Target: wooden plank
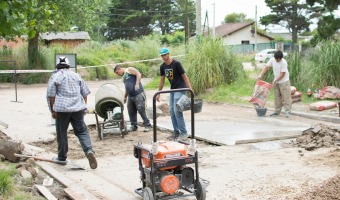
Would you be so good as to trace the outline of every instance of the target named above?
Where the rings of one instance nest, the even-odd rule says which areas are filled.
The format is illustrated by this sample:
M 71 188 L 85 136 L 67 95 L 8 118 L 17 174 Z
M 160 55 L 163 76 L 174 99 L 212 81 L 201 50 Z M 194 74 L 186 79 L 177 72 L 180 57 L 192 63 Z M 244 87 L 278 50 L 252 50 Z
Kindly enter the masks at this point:
M 105 199 L 103 198 L 98 198 L 95 196 L 91 194 L 91 190 L 90 192 L 81 187 L 77 185 L 74 185 L 64 189 L 65 193 L 73 200 L 94 200 Z
M 45 186 L 39 185 L 35 185 L 35 186 L 44 197 L 48 200 L 57 200 L 57 198 L 55 198 L 52 194 Z
M 41 167 L 43 171 L 44 171 L 51 177 L 52 177 L 61 184 L 65 187 L 67 187 L 73 184 L 74 182 L 71 180 L 67 178 L 61 173 L 49 165 L 49 163 L 38 161 L 37 160 L 36 164 Z M 58 166 L 57 164 L 54 165 Z
M 73 200 L 81 200 L 85 198 L 81 195 L 81 194 L 76 191 L 72 190 L 74 189 L 69 188 L 65 188 L 64 190 L 67 195 Z

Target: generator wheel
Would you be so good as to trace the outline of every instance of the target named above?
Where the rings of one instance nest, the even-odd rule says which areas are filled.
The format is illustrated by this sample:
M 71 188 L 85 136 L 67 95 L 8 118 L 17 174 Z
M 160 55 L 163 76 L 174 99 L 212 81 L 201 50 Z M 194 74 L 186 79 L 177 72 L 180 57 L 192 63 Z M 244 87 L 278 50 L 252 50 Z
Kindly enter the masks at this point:
M 200 180 L 199 180 L 195 193 L 196 199 L 199 200 L 205 200 L 206 198 L 206 193 L 205 186 L 204 186 L 202 181 Z
M 125 137 L 123 136 L 128 134 L 127 127 L 127 123 L 125 122 L 120 122 L 119 128 L 120 128 L 122 138 L 123 138 Z
M 146 186 L 143 190 L 143 200 L 154 200 L 154 198 L 151 188 L 147 187 Z
M 104 124 L 100 125 L 102 126 L 98 126 L 98 135 L 100 140 L 103 140 L 104 134 Z
M 100 138 L 101 126 L 101 125 L 97 123 L 97 128 L 96 126 L 97 130 L 97 133 L 99 138 Z

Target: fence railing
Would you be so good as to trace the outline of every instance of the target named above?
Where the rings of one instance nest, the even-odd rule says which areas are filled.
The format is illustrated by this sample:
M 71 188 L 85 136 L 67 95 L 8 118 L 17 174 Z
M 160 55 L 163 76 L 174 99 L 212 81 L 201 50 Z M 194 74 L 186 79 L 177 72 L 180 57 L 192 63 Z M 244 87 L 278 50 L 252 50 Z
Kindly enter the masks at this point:
M 247 44 L 233 45 L 229 45 L 234 53 L 241 53 L 246 54 L 251 53 L 255 53 L 265 49 L 275 49 L 277 46 L 277 42 L 271 42 L 267 43 L 258 43 L 257 45 L 257 49 L 255 49 L 255 44 Z M 293 47 L 291 42 L 284 42 L 283 45 L 283 51 L 291 51 Z

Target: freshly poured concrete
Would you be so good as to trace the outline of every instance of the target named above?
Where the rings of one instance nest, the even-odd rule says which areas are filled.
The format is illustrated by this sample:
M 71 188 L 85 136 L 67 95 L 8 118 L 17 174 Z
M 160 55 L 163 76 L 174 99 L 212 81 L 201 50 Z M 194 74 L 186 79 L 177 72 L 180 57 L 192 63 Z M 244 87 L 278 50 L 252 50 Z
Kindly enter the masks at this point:
M 195 121 L 195 135 L 197 138 L 205 140 L 216 144 L 225 145 L 233 145 L 237 144 L 257 142 L 268 141 L 292 138 L 296 137 L 302 133 L 300 132 L 309 128 L 310 128 L 310 124 L 307 124 L 299 122 L 289 121 L 288 119 L 280 117 L 265 117 L 257 120 L 259 122 L 253 121 L 246 122 L 220 121 Z M 162 122 L 157 123 L 157 126 L 163 127 L 172 130 L 171 120 L 169 121 L 162 120 Z M 187 123 L 187 130 L 191 135 L 191 123 Z

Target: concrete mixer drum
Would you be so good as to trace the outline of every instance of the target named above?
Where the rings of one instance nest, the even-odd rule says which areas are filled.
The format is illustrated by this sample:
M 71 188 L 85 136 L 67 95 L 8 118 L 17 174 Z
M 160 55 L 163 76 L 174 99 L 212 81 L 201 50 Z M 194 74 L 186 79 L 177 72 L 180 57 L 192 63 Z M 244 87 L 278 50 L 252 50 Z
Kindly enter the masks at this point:
M 104 83 L 98 90 L 95 95 L 95 114 L 97 126 L 98 135 L 101 140 L 103 139 L 105 133 L 115 131 L 115 129 L 119 129 L 122 137 L 127 134 L 127 125 L 124 119 L 123 111 L 124 107 L 124 97 L 122 91 L 118 87 L 118 86 L 112 83 Z M 98 115 L 105 120 L 102 122 L 98 121 Z

